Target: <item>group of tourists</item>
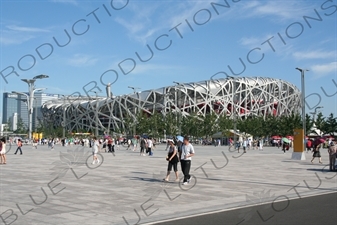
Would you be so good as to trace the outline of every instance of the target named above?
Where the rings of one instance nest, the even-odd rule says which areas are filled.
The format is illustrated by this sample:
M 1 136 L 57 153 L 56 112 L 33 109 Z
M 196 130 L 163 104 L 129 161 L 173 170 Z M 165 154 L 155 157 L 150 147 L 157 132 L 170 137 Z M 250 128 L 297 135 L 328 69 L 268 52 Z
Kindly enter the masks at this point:
M 7 164 L 7 159 L 6 155 L 7 153 L 6 146 L 6 142 L 7 142 L 5 137 L 1 137 L 3 138 L 0 138 L 0 164 Z M 20 151 L 20 155 L 22 155 L 22 143 L 23 143 L 21 139 L 17 139 L 16 142 L 17 148 L 14 154 L 16 155 L 18 152 L 19 151 Z M 11 142 L 10 144 L 12 144 Z
M 170 174 L 172 170 L 173 169 L 175 173 L 175 181 L 179 181 L 178 168 L 179 161 L 181 165 L 181 169 L 184 176 L 183 183 L 183 185 L 187 185 L 190 183 L 191 179 L 190 171 L 191 165 L 191 160 L 195 153 L 193 145 L 189 142 L 189 138 L 190 137 L 186 136 L 181 140 L 175 141 L 172 139 L 168 139 L 167 142 L 169 147 L 168 149 L 168 153 L 166 157 L 167 162 L 168 160 L 167 174 L 165 178 L 162 180 L 168 182 L 169 180 Z
M 334 140 L 329 140 L 328 146 L 329 160 L 329 167 L 330 171 L 335 171 L 336 169 L 335 165 L 337 156 L 336 154 L 337 150 L 337 146 Z M 323 143 L 319 144 L 314 144 L 312 148 L 313 156 L 311 162 L 312 163 L 314 163 L 314 159 L 317 158 L 318 158 L 320 164 L 322 164 L 322 161 L 320 149 L 323 147 Z
M 247 153 L 247 150 L 253 149 L 251 150 L 257 149 L 255 150 L 259 149 L 261 152 L 263 149 L 263 140 L 261 139 L 255 139 L 253 140 L 249 138 L 243 138 L 240 136 L 238 140 L 235 143 L 234 141 L 231 137 L 229 140 L 229 152 L 233 146 L 235 151 L 236 149 L 240 154 L 240 148 L 242 147 L 244 153 Z

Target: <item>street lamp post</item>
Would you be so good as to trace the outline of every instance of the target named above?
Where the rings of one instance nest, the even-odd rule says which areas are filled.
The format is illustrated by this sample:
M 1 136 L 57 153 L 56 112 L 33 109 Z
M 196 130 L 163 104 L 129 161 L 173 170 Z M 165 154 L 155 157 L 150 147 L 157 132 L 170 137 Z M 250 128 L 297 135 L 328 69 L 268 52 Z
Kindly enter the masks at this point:
M 128 86 L 128 88 L 132 89 L 135 95 L 136 93 L 138 98 L 138 111 L 140 111 L 140 97 L 138 92 L 136 91 L 140 89 L 141 88 L 136 87 Z M 135 118 L 133 129 L 133 135 L 136 135 L 136 120 Z M 134 108 L 134 117 L 137 118 L 137 108 L 135 105 Z
M 20 79 L 24 82 L 28 84 L 28 95 L 23 93 L 19 93 L 25 95 L 27 99 L 28 113 L 29 114 L 28 119 L 28 130 L 29 134 L 28 135 L 29 140 L 31 140 L 32 130 L 32 119 L 33 107 L 34 95 L 35 91 L 45 90 L 44 89 L 46 88 L 35 89 L 35 81 L 38 79 L 50 78 L 48 77 L 50 76 L 41 74 L 34 77 L 32 78 L 34 79 Z
M 20 95 L 24 95 L 26 97 L 28 112 L 28 139 L 31 140 L 32 136 L 32 121 L 33 109 L 34 95 L 36 91 L 42 91 L 46 89 L 47 88 L 41 88 L 35 89 L 33 85 L 33 88 L 28 89 L 30 90 L 29 94 L 24 93 L 20 92 L 14 92 L 16 91 L 11 92 Z
M 98 137 L 98 92 L 96 91 L 90 91 L 94 93 L 95 93 L 96 97 L 96 102 L 95 117 L 95 136 Z
M 62 124 L 61 124 L 63 129 L 62 134 L 63 132 L 62 136 L 64 140 L 65 137 L 66 129 L 66 110 L 67 108 L 65 104 L 66 103 L 65 99 L 66 101 L 66 97 L 65 95 L 61 95 L 63 96 L 63 109 L 62 107 L 63 115 Z
M 171 97 L 171 93 L 164 93 L 164 97 L 163 102 L 164 100 L 163 104 L 163 108 L 162 113 L 163 111 L 164 124 L 166 124 L 166 109 L 169 97 L 170 95 Z M 166 130 L 164 130 L 164 138 L 166 141 Z
M 176 101 L 176 105 L 178 105 L 179 109 L 179 115 L 178 119 L 179 127 L 179 135 L 181 135 L 181 121 L 182 117 L 181 119 L 182 115 L 181 106 L 180 107 L 181 101 L 180 102 L 181 96 L 181 89 L 179 89 L 177 103 Z M 178 82 L 172 82 L 174 83 L 178 86 L 183 87 L 183 84 Z
M 236 149 L 236 131 L 237 127 L 236 114 L 234 106 L 235 96 L 235 78 L 231 76 L 228 76 L 227 74 L 227 78 L 230 78 L 232 82 L 232 105 L 231 110 L 233 122 L 233 127 L 234 131 L 233 136 L 234 149 Z
M 295 69 L 301 72 L 301 100 L 302 116 L 302 120 L 303 138 L 303 147 L 302 152 L 296 152 L 294 148 L 294 151 L 292 157 L 292 159 L 296 159 L 305 160 L 305 156 L 304 154 L 306 146 L 305 144 L 306 136 L 306 123 L 305 104 L 305 71 L 310 71 L 306 69 L 297 68 Z

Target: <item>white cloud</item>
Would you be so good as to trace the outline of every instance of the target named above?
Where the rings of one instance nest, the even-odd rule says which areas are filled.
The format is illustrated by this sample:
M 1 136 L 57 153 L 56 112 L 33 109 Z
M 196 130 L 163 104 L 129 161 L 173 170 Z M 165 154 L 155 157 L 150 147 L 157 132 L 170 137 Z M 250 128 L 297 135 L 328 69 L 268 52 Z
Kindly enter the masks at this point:
M 128 13 L 124 18 L 119 17 L 114 20 L 120 24 L 127 29 L 129 37 L 143 44 L 143 45 L 159 31 L 162 30 L 166 30 L 166 32 L 170 29 L 180 24 L 181 22 L 185 24 L 179 27 L 179 30 L 182 34 L 187 27 L 184 19 L 192 19 L 194 14 L 201 9 L 210 8 L 210 2 L 214 2 L 211 0 L 205 0 L 201 1 L 174 1 L 175 4 L 171 4 L 172 1 L 154 1 L 149 8 L 149 5 L 145 5 L 140 2 L 135 1 L 129 4 L 128 8 L 132 13 L 131 17 Z
M 51 2 L 58 3 L 63 3 L 67 4 L 78 5 L 78 2 L 75 0 L 51 0 Z
M 239 41 L 240 44 L 246 46 L 251 47 L 260 46 L 262 42 L 266 40 L 266 39 L 259 38 L 255 37 L 243 37 L 245 38 L 241 38 Z
M 97 58 L 88 55 L 80 54 L 75 54 L 73 57 L 67 60 L 67 63 L 72 66 L 77 67 L 90 66 L 95 65 L 98 60 Z
M 210 8 L 210 3 L 215 1 L 210 0 L 207 0 L 203 1 L 183 1 L 179 3 L 181 4 L 175 5 L 175 7 L 171 9 L 170 14 L 171 14 L 168 21 L 169 23 L 169 27 L 171 28 L 176 26 L 181 23 L 184 23 L 185 19 L 186 19 L 190 20 L 195 14 L 197 12 L 202 9 L 209 8 Z M 182 26 L 179 30 L 183 30 Z
M 265 35 L 257 37 L 258 36 L 244 37 L 242 38 L 238 41 L 240 45 L 247 47 L 249 49 L 255 48 L 258 47 L 267 49 L 271 50 L 270 46 L 267 44 L 265 43 L 263 46 L 262 43 L 263 43 L 270 39 L 270 40 L 273 44 L 273 47 L 276 49 L 279 44 L 277 38 L 275 38 L 275 35 L 271 34 L 265 34 Z M 273 36 L 274 38 L 272 38 Z
M 144 28 L 144 24 L 140 22 L 134 22 L 136 23 L 129 21 L 127 21 L 121 18 L 116 18 L 116 20 L 115 21 L 123 26 L 132 34 L 134 34 L 140 31 Z
M 124 14 L 123 13 L 124 17 L 119 16 L 114 20 L 121 25 L 127 30 L 127 34 L 129 38 L 137 41 L 145 45 L 148 39 L 154 34 L 157 28 L 152 28 L 156 26 L 153 24 L 157 22 L 158 19 L 150 18 L 159 10 L 155 10 L 161 5 L 154 2 L 151 6 L 147 5 L 137 2 L 131 2 L 134 4 L 129 4 L 127 9 L 131 11 L 131 15 L 129 14 Z
M 326 51 L 318 50 L 314 51 L 298 52 L 294 52 L 292 56 L 299 60 L 304 59 L 324 59 L 335 58 L 337 55 L 337 53 L 334 51 Z
M 250 9 L 258 6 L 261 4 L 257 1 L 248 1 L 250 2 L 246 2 L 243 7 L 245 9 Z
M 334 62 L 323 64 L 319 64 L 313 65 L 311 68 L 311 72 L 312 70 L 314 74 L 315 72 L 316 77 L 321 77 L 327 75 L 331 73 L 335 73 L 336 75 L 337 69 L 337 61 L 335 62 Z
M 50 30 L 48 29 L 39 28 L 35 27 L 29 27 L 14 25 L 6 25 L 8 26 L 4 26 L 3 25 L 4 29 L 0 30 L 1 34 L 0 39 L 0 43 L 3 45 L 18 45 L 35 38 L 39 36 L 41 32 L 42 33 L 50 32 Z
M 170 65 L 157 64 L 153 64 L 147 63 L 149 64 L 137 64 L 135 68 L 130 72 L 130 75 L 157 75 L 155 72 L 165 71 L 177 69 L 181 69 L 181 68 L 176 66 Z M 131 70 L 133 66 L 129 64 L 130 65 L 125 65 L 127 64 L 123 65 L 123 69 L 127 72 Z
M 281 20 L 288 20 L 298 18 L 304 15 L 309 12 L 309 7 L 302 4 L 302 1 L 261 1 L 259 2 L 255 1 L 251 3 L 250 4 L 249 11 L 245 14 L 246 16 L 253 17 L 261 17 L 272 16 L 272 18 L 278 17 Z M 301 14 L 298 13 L 301 12 Z
M 32 35 L 24 35 L 8 36 L 3 35 L 1 36 L 0 37 L 0 43 L 3 45 L 16 45 L 21 44 L 34 38 L 36 37 Z
M 49 30 L 45 29 L 38 28 L 32 27 L 26 27 L 14 25 L 8 25 L 10 26 L 6 26 L 9 30 L 21 32 L 50 32 Z

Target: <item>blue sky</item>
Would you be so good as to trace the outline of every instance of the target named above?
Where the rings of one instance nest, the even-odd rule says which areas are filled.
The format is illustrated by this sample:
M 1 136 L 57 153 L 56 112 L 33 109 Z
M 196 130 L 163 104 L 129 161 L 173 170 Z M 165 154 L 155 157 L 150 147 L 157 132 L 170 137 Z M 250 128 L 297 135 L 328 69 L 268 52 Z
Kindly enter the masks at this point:
M 92 89 L 95 81 L 104 94 L 105 87 L 101 83 L 113 82 L 116 78 L 114 71 L 118 74 L 118 79 L 112 86 L 113 95 L 132 93 L 128 86 L 139 87 L 144 90 L 173 85 L 172 81 L 185 82 L 206 80 L 220 71 L 233 75 L 229 67 L 240 76 L 262 76 L 285 79 L 300 88 L 300 73 L 294 68 L 298 67 L 310 69 L 306 74 L 306 91 L 309 113 L 316 105 L 325 106 L 322 110 L 325 116 L 332 112 L 337 116 L 337 0 L 293 1 L 265 1 L 245 0 L 237 1 L 227 0 L 228 7 L 224 7 L 227 1 L 219 0 L 186 1 L 172 0 L 158 1 L 142 0 L 122 0 L 90 1 L 68 0 L 31 0 L 22 1 L 2 0 L 0 16 L 0 70 L 6 77 L 7 82 L 0 76 L 1 96 L 3 91 L 26 91 L 27 87 L 20 79 L 32 77 L 39 74 L 48 74 L 51 78 L 35 82 L 37 87 L 48 87 L 47 93 L 71 94 L 78 91 L 85 96 L 83 88 L 86 84 L 86 90 Z M 53 38 L 63 45 L 69 42 L 66 46 L 60 48 Z M 244 71 L 239 58 L 247 65 Z M 153 50 L 153 57 L 148 49 L 147 44 Z M 13 67 L 19 75 L 11 74 Z M 121 68 L 126 72 L 132 71 L 124 76 Z M 68 31 L 70 42 L 64 30 Z M 141 62 L 136 53 L 145 61 Z M 263 59 L 257 63 L 263 54 Z M 251 52 L 247 60 L 247 53 Z

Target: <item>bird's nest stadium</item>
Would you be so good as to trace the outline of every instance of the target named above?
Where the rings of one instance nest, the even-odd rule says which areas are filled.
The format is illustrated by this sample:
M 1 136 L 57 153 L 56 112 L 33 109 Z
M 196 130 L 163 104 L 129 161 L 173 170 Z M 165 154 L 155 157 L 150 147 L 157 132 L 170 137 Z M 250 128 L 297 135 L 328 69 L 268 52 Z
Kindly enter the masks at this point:
M 52 100 L 43 104 L 42 108 L 43 120 L 52 122 L 55 127 L 63 126 L 69 131 L 94 131 L 97 126 L 100 131 L 108 131 L 123 130 L 127 126 L 126 121 L 126 117 L 136 121 L 137 115 L 141 112 L 150 116 L 157 112 L 162 113 L 167 113 L 169 112 L 178 113 L 183 117 L 188 117 L 190 114 L 204 116 L 210 113 L 214 113 L 219 116 L 225 115 L 231 118 L 244 119 L 252 115 L 266 116 L 271 115 L 280 116 L 299 112 L 301 105 L 301 93 L 295 85 L 280 79 L 257 77 L 239 77 L 232 78 L 209 80 L 199 82 L 183 83 L 157 89 L 149 90 L 127 95 L 102 97 L 69 97 L 64 99 Z

